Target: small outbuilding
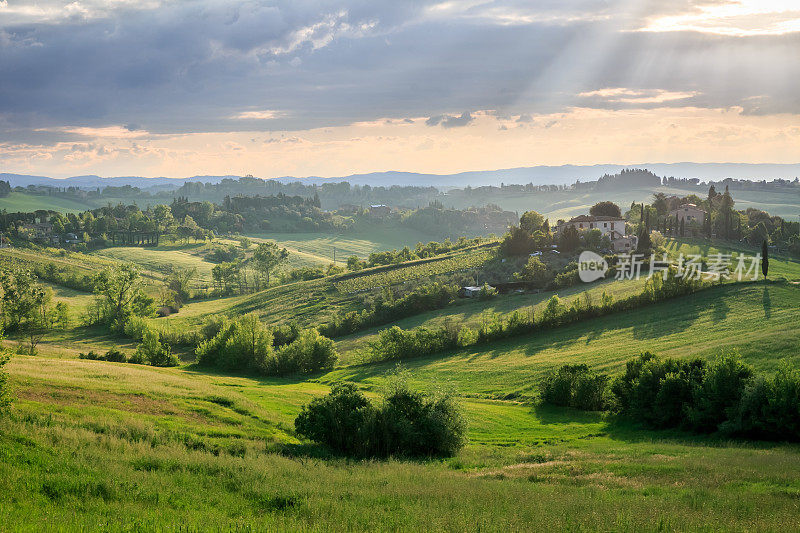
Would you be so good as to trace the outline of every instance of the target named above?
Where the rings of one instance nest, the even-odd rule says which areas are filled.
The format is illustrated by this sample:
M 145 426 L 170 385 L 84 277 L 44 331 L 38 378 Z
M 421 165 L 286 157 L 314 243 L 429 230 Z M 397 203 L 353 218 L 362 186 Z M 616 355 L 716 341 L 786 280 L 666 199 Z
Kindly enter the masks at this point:
M 460 289 L 459 294 L 461 297 L 468 298 L 475 298 L 480 296 L 484 286 L 465 286 Z M 495 288 L 491 286 L 487 285 L 486 286 L 490 291 Z

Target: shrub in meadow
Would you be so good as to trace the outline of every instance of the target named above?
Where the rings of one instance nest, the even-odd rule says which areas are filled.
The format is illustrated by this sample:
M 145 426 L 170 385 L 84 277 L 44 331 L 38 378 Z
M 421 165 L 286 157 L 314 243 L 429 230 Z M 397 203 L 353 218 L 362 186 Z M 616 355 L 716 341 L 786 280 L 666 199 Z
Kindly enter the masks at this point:
M 359 457 L 418 456 L 449 456 L 454 454 L 465 444 L 466 424 L 460 407 L 451 396 L 446 394 L 426 395 L 409 389 L 405 386 L 394 387 L 385 396 L 381 404 L 373 405 L 353 384 L 336 384 L 328 396 L 316 398 L 303 408 L 294 423 L 298 433 L 339 453 Z

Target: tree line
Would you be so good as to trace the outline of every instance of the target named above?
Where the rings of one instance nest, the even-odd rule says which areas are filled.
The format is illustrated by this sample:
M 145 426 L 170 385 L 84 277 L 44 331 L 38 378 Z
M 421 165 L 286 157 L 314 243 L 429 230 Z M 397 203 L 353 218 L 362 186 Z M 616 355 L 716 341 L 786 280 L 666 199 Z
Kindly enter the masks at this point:
M 674 428 L 701 433 L 717 433 L 725 436 L 784 441 L 800 441 L 800 372 L 783 363 L 773 376 L 758 375 L 751 366 L 742 362 L 736 353 L 724 354 L 711 363 L 698 358 L 682 360 L 658 357 L 648 351 L 627 362 L 624 373 L 612 378 L 604 374 L 591 371 L 586 365 L 565 365 L 548 373 L 539 384 L 540 399 L 545 403 L 585 410 L 609 410 L 623 417 L 657 429 Z

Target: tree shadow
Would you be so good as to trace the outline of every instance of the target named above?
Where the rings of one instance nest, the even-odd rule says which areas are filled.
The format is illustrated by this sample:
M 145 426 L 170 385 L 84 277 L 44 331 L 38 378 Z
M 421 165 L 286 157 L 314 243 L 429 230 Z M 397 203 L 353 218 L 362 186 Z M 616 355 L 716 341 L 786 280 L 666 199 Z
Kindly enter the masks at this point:
M 265 376 L 253 373 L 221 370 L 215 368 L 202 366 L 195 362 L 188 365 L 181 370 L 191 374 L 220 377 L 221 378 L 244 378 L 252 380 L 261 385 L 271 386 L 292 385 L 309 381 L 324 375 L 327 372 L 321 372 L 303 375 L 297 374 L 282 376 Z
M 717 433 L 707 434 L 700 434 L 678 429 L 654 429 L 640 423 L 635 422 L 618 415 L 609 415 L 604 431 L 609 438 L 629 443 L 667 443 L 688 446 L 700 446 L 716 448 L 728 448 L 734 446 L 754 449 L 765 450 L 781 447 L 798 445 L 784 442 L 777 442 L 750 440 L 734 438 Z
M 772 308 L 771 299 L 770 295 L 769 288 L 765 285 L 763 289 L 762 301 L 762 305 L 764 310 L 764 315 L 767 319 L 771 318 L 771 312 Z
M 730 310 L 730 307 L 724 299 L 720 298 L 717 298 L 712 301 L 711 308 L 711 313 L 712 319 L 714 323 L 718 323 L 726 319 L 728 314 Z
M 653 304 L 642 309 L 626 312 L 626 317 L 633 329 L 633 338 L 639 340 L 660 338 L 664 336 L 685 331 L 697 320 L 702 312 L 708 310 L 709 299 L 705 297 L 705 291 L 698 292 Z M 719 310 L 718 315 L 720 320 L 726 316 L 729 309 L 724 305 Z M 670 315 L 664 312 L 663 306 L 671 306 L 673 311 Z M 641 320 L 648 313 L 652 315 L 652 320 Z M 724 294 L 720 294 L 714 301 L 719 302 Z
M 542 404 L 537 404 L 532 407 L 532 412 L 543 425 L 549 425 L 556 424 L 560 425 L 567 424 L 585 424 L 602 422 L 605 416 L 602 412 L 583 411 L 566 407 L 560 407 Z

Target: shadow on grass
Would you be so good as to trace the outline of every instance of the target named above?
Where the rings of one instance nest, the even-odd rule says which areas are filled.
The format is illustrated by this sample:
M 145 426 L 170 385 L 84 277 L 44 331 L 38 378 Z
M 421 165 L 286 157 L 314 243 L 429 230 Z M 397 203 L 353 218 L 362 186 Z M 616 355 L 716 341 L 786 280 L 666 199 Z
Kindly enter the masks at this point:
M 702 434 L 676 429 L 655 429 L 621 416 L 606 412 L 593 412 L 539 404 L 532 408 L 532 412 L 543 425 L 596 424 L 601 424 L 600 429 L 603 436 L 628 443 L 666 443 L 685 446 L 702 446 L 720 448 L 735 446 L 756 449 L 770 449 L 779 447 L 792 446 L 800 448 L 800 444 L 781 442 L 759 441 L 734 438 L 717 433 L 713 434 Z
M 603 422 L 607 415 L 601 412 L 585 411 L 564 407 L 551 406 L 551 405 L 538 404 L 532 407 L 532 412 L 542 424 L 546 425 L 559 424 L 557 425 L 570 424 L 593 424 Z
M 196 363 L 192 363 L 182 368 L 182 371 L 192 374 L 221 377 L 244 378 L 258 382 L 259 385 L 270 386 L 293 385 L 316 379 L 326 374 L 326 372 L 321 372 L 303 375 L 297 374 L 282 376 L 265 376 L 253 373 L 230 371 L 222 370 L 215 368 L 202 366 Z

